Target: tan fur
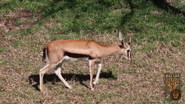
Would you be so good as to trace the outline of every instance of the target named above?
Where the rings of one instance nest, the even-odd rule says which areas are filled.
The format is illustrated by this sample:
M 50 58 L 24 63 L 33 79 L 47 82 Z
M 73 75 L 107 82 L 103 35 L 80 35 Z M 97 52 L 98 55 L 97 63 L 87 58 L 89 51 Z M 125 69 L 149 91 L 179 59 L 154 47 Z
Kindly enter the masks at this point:
M 92 40 L 64 40 L 60 39 L 62 40 L 57 40 L 49 42 L 44 48 L 44 58 L 46 59 L 47 65 L 43 68 L 40 71 L 40 89 L 42 93 L 43 87 L 43 79 L 44 73 L 48 71 L 50 69 L 56 67 L 55 69 L 58 70 L 57 73 L 60 77 L 64 84 L 69 88 L 71 88 L 67 82 L 63 80 L 63 78 L 58 74 L 60 74 L 59 66 L 57 65 L 62 64 L 62 61 L 69 58 L 64 56 L 65 52 L 69 52 L 69 53 L 85 55 L 90 57 L 90 59 L 88 59 L 90 64 L 89 66 L 90 70 L 90 82 L 91 90 L 93 90 L 93 82 L 92 84 L 93 78 L 93 70 L 96 59 L 110 55 L 116 53 L 122 54 L 126 59 L 130 59 L 130 55 L 128 55 L 127 50 L 132 50 L 129 48 L 131 48 L 129 44 L 126 43 L 125 42 L 123 48 L 121 43 L 117 44 L 107 45 L 101 44 Z M 121 37 L 122 34 L 120 32 L 119 36 Z M 131 38 L 130 41 L 131 43 Z M 96 79 L 98 79 L 97 77 Z M 48 52 L 45 52 L 46 51 Z M 101 68 L 100 69 L 101 71 Z
M 91 40 L 55 40 L 57 41 L 52 41 L 48 43 L 45 47 L 47 50 L 48 48 L 48 55 L 50 62 L 56 62 L 56 63 L 60 61 L 63 57 L 63 52 L 67 51 L 68 52 L 80 54 L 88 55 L 94 58 L 98 58 L 110 55 L 115 53 L 119 53 L 124 55 L 125 57 L 126 55 L 125 51 L 124 51 L 118 46 L 122 44 L 105 45 L 99 43 Z M 127 44 L 125 44 L 125 49 L 129 48 L 131 47 Z

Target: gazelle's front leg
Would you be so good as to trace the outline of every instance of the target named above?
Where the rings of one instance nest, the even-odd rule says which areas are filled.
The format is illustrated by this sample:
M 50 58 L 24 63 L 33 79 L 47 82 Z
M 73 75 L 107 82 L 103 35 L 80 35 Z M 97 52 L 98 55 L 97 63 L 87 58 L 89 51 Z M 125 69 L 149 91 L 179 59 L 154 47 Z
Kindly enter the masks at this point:
M 90 85 L 92 92 L 94 90 L 93 83 L 93 72 L 95 71 L 93 71 L 95 60 L 89 60 L 89 66 L 90 78 Z
M 68 56 L 64 56 L 62 60 L 56 65 L 55 69 L 55 73 L 59 78 L 65 85 L 67 87 L 70 89 L 72 89 L 72 88 L 66 81 L 62 76 L 61 73 L 61 68 L 60 67 L 62 66 L 63 60 L 66 60 L 64 59 L 68 60 L 70 58 Z
M 98 83 L 99 78 L 102 67 L 102 64 L 100 63 L 98 63 L 98 69 L 95 80 L 93 83 L 94 85 Z

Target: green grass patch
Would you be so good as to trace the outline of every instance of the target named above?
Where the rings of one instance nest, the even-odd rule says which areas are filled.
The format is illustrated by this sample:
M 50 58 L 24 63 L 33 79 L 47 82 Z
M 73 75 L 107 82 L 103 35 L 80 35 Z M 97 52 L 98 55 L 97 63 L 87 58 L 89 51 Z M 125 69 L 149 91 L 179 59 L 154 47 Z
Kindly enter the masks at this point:
M 110 93 L 104 93 L 100 95 L 101 99 L 112 98 L 114 95 Z
M 145 38 L 151 42 L 156 41 L 161 41 L 168 42 L 175 38 L 175 40 L 179 41 L 182 37 L 176 38 L 177 34 L 175 34 L 176 32 L 183 33 L 185 32 L 184 27 L 185 29 L 185 21 L 183 16 L 176 15 L 174 12 L 167 11 L 162 9 L 158 7 L 157 1 L 151 0 L 140 0 L 136 1 L 118 0 L 102 0 L 104 1 L 98 0 L 93 1 L 89 0 L 79 0 L 71 1 L 61 0 L 63 1 L 53 0 L 52 1 L 46 0 L 39 1 L 33 0 L 34 1 L 26 0 L 22 0 L 24 1 L 19 0 L 15 1 L 16 0 L 10 0 L 2 3 L 1 9 L 2 13 L 7 13 L 4 11 L 11 10 L 16 10 L 20 7 L 33 12 L 41 13 L 42 18 L 39 18 L 35 24 L 39 24 L 40 28 L 45 22 L 50 20 L 51 18 L 55 21 L 61 25 L 59 26 L 55 26 L 48 31 L 52 34 L 58 34 L 59 29 L 63 31 L 67 34 L 73 32 L 78 34 L 82 29 L 85 33 L 93 31 L 107 32 L 111 32 L 115 30 L 122 30 L 124 34 L 131 31 L 135 33 L 135 37 L 133 38 L 141 39 Z M 35 33 L 34 32 L 39 29 L 28 28 L 21 32 L 22 35 Z M 24 20 L 20 20 L 13 23 L 17 26 L 19 26 L 25 22 Z M 181 9 L 183 5 L 178 2 L 173 5 Z M 178 42 L 173 42 L 172 46 L 181 46 Z M 61 38 L 59 34 L 57 37 L 55 35 L 51 37 L 57 38 Z M 170 35 L 165 34 L 171 34 Z
M 27 20 L 19 20 L 14 23 L 12 24 L 18 26 L 19 26 L 25 23 L 26 23 Z
M 0 53 L 2 53 L 6 51 L 6 48 L 2 46 L 0 46 Z
M 0 65 L 6 65 L 7 63 L 8 62 L 4 59 L 1 59 L 0 61 Z
M 17 47 L 21 46 L 22 42 L 21 41 L 17 41 L 13 43 L 13 45 L 15 48 L 19 48 Z

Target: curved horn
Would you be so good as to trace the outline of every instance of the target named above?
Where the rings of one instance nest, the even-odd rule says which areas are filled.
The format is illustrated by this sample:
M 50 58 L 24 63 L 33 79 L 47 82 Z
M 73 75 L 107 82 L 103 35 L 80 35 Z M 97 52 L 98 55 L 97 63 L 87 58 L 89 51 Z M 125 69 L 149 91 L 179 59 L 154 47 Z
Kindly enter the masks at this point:
M 129 43 L 128 43 L 130 46 L 132 39 L 132 33 L 130 33 Z
M 120 47 L 124 48 L 124 46 L 123 37 L 121 32 L 119 32 L 119 38 L 121 42 L 122 46 Z
M 121 42 L 123 39 L 122 34 L 123 33 L 119 32 L 119 38 Z

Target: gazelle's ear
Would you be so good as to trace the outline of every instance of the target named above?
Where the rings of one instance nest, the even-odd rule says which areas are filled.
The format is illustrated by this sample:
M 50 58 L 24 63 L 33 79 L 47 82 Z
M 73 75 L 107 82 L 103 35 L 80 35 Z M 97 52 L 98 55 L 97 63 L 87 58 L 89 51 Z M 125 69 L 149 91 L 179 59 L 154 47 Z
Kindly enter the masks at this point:
M 125 48 L 124 47 L 123 37 L 121 32 L 119 32 L 119 38 L 121 42 L 121 48 Z
M 129 43 L 127 44 L 131 45 L 132 38 L 132 34 L 130 34 Z

